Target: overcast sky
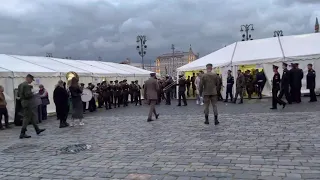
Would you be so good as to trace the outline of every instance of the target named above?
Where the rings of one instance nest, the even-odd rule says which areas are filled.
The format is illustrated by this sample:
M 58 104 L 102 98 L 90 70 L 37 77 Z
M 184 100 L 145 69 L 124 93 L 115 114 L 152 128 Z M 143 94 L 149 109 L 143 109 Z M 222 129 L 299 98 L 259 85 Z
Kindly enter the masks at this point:
M 254 24 L 255 31 L 251 33 L 254 39 L 272 37 L 274 30 L 283 30 L 285 35 L 290 35 L 306 33 L 313 33 L 316 15 L 320 18 L 320 0 L 314 0 L 201 0 L 78 0 L 11 0 L 1 4 L 0 9 L 0 53 L 43 56 L 48 52 L 52 53 L 54 57 L 63 57 L 70 56 L 74 59 L 96 59 L 100 56 L 106 61 L 119 62 L 129 57 L 132 61 L 140 62 L 140 57 L 136 49 L 136 36 L 142 34 L 148 37 L 148 49 L 145 57 L 147 61 L 163 53 L 171 52 L 171 44 L 175 44 L 177 50 L 187 50 L 192 43 L 193 50 L 203 56 L 217 49 L 241 39 L 240 24 Z

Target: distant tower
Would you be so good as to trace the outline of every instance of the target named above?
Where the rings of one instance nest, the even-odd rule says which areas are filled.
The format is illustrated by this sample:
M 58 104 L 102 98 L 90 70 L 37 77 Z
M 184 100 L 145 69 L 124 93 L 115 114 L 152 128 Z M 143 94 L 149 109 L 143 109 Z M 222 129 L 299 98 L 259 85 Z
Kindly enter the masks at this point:
M 319 25 L 318 18 L 316 18 L 315 29 L 315 33 L 319 33 Z
M 191 44 L 190 45 L 188 55 L 188 63 L 189 63 L 196 59 L 194 56 L 194 55 Z

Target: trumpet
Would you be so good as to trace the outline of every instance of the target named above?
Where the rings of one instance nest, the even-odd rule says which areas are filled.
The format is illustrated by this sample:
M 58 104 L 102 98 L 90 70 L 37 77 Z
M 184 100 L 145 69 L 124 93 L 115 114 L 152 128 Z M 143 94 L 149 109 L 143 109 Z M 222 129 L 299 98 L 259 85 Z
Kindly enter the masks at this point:
M 176 85 L 177 85 L 177 81 L 173 81 L 173 82 L 164 88 L 163 91 L 165 92 L 172 87 Z

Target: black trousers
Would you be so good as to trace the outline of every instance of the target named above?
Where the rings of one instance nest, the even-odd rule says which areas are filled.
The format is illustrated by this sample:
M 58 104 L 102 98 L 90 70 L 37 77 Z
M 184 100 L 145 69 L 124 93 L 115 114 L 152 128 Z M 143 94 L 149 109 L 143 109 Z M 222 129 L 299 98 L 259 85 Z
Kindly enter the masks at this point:
M 181 105 L 181 98 L 183 101 L 184 105 L 187 105 L 186 96 L 184 91 L 179 91 L 178 98 L 178 105 Z
M 251 85 L 247 85 L 246 88 L 247 94 L 249 99 L 251 99 L 253 91 L 253 89 Z
M 6 107 L 2 107 L 1 109 L 0 107 L 0 128 L 2 128 L 3 127 L 2 122 L 2 118 L 4 115 L 5 121 L 5 126 L 8 127 L 9 125 L 9 121 L 8 112 Z
M 218 98 L 219 102 L 221 100 L 223 100 L 223 98 L 221 92 L 221 88 L 218 88 L 217 91 Z
M 309 89 L 310 95 L 310 102 L 318 101 L 317 100 L 317 98 L 315 93 L 315 89 L 313 88 L 311 89 Z
M 189 98 L 190 94 L 190 85 L 191 84 L 187 85 L 187 95 Z
M 108 97 L 104 97 L 105 108 L 108 109 L 112 109 L 111 106 L 112 102 L 111 104 L 111 96 L 106 96 Z
M 171 92 L 172 91 L 168 90 L 166 92 L 166 103 L 167 105 L 171 105 Z
M 285 95 L 287 101 L 290 105 L 292 102 L 291 97 L 289 91 L 289 86 L 283 86 L 280 91 L 280 92 L 278 96 L 279 99 L 282 99 L 283 95 Z
M 92 98 L 89 102 L 89 111 L 92 112 L 96 111 L 97 106 L 96 108 L 96 102 L 94 98 Z
M 234 86 L 228 85 L 227 84 L 226 95 L 226 99 L 227 101 L 230 94 L 230 98 L 232 102 L 233 99 L 232 88 Z
M 116 106 L 120 107 L 120 102 L 119 104 L 120 96 L 119 95 L 115 95 L 114 98 L 114 107 L 118 107 Z
M 135 92 L 134 95 L 134 100 L 136 106 L 139 102 L 140 105 L 142 105 L 141 96 L 141 92 L 139 91 L 137 92 Z
M 291 98 L 293 102 L 300 103 L 301 101 L 301 87 L 291 87 L 291 93 L 290 91 L 291 95 Z
M 277 108 L 277 104 L 278 104 L 282 105 L 287 104 L 279 98 L 278 99 L 278 95 L 279 89 L 277 88 L 272 88 L 272 106 L 273 108 Z
M 56 106 L 60 106 L 56 108 L 56 112 L 57 116 L 61 123 L 65 123 L 67 119 L 69 110 L 69 106 L 68 105 L 62 106 L 64 105 L 58 105 Z
M 196 96 L 196 92 L 195 94 L 196 88 L 195 84 L 192 84 L 192 94 L 195 98 Z
M 101 94 L 100 96 L 99 94 L 98 99 L 98 108 L 102 108 L 102 107 L 104 104 L 104 100 Z
M 264 83 L 262 82 L 257 82 L 257 93 L 259 98 L 261 99 L 262 98 L 262 94 Z
M 131 103 L 133 103 L 135 99 L 134 94 L 134 92 L 130 91 L 130 97 Z
M 110 99 L 110 103 L 113 104 L 114 100 L 114 94 L 112 90 L 111 92 Z
M 86 102 L 82 102 L 83 104 L 83 112 L 87 111 L 86 110 Z
M 129 92 L 127 91 L 123 91 L 123 104 L 124 106 L 128 106 L 128 100 Z

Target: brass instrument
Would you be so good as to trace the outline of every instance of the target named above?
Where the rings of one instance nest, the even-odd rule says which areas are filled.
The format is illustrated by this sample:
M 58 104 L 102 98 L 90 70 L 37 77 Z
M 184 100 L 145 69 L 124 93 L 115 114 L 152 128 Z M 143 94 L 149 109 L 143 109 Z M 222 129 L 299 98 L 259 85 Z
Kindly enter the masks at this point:
M 165 92 L 172 87 L 176 85 L 177 85 L 177 81 L 173 81 L 173 82 L 164 88 L 163 89 L 164 93 Z
M 74 78 L 75 77 L 78 81 L 79 79 L 79 77 L 77 73 L 72 71 L 71 71 L 67 73 L 66 76 L 67 81 L 67 85 L 69 88 L 72 78 Z

